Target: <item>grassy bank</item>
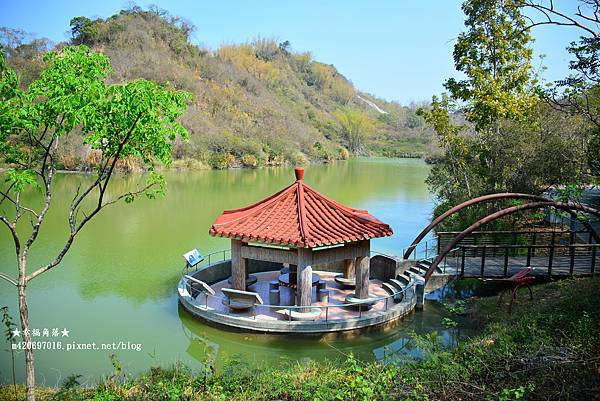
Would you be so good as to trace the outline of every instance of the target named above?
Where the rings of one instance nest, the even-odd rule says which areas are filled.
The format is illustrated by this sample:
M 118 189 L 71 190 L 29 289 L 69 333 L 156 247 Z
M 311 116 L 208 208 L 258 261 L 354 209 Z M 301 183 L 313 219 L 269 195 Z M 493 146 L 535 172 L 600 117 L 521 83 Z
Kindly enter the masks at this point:
M 155 368 L 138 378 L 129 378 L 121 372 L 118 362 L 114 361 L 115 373 L 95 388 L 80 389 L 74 377 L 61 389 L 40 389 L 40 400 L 313 400 L 590 400 L 600 399 L 600 278 L 567 280 L 540 285 L 534 287 L 534 300 L 530 302 L 524 291 L 515 303 L 513 314 L 508 316 L 506 306 L 496 309 L 496 298 L 473 299 L 468 303 L 467 312 L 481 324 L 481 334 L 465 342 L 454 350 L 444 349 L 435 333 L 414 339 L 427 354 L 426 359 L 410 361 L 400 366 L 383 366 L 376 363 L 364 364 L 352 358 L 342 364 L 322 363 L 293 364 L 287 367 L 258 369 L 238 360 L 230 360 L 218 375 L 207 372 L 192 372 L 186 367 Z M 5 386 L 0 389 L 0 400 L 13 400 L 13 386 Z M 23 388 L 18 388 L 19 399 L 23 399 Z

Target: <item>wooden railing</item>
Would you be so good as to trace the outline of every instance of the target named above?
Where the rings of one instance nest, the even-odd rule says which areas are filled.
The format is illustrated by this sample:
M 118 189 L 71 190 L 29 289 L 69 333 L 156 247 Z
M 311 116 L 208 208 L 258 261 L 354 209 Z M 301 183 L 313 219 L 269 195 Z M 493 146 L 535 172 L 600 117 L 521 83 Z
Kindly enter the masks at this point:
M 460 245 L 541 245 L 556 244 L 593 243 L 593 237 L 592 233 L 586 230 L 576 230 L 572 231 L 566 230 L 546 230 L 512 231 L 475 231 L 461 241 Z M 442 249 L 461 232 L 437 232 L 437 243 L 438 253 Z
M 506 277 L 511 263 L 510 257 L 520 257 L 525 266 L 530 266 L 538 268 L 546 268 L 545 273 L 550 276 L 558 274 L 595 274 L 597 261 L 599 244 L 560 244 L 535 245 L 531 244 L 519 245 L 491 245 L 487 244 L 477 245 L 458 245 L 458 252 L 460 263 L 460 275 L 465 277 L 465 269 L 467 265 L 467 258 L 472 267 L 474 258 L 478 258 L 479 276 L 486 277 L 486 267 L 489 274 L 491 270 L 487 263 L 493 258 L 502 257 L 501 273 Z M 568 268 L 568 271 L 557 271 L 558 268 Z M 498 273 L 498 265 L 494 264 L 495 273 Z

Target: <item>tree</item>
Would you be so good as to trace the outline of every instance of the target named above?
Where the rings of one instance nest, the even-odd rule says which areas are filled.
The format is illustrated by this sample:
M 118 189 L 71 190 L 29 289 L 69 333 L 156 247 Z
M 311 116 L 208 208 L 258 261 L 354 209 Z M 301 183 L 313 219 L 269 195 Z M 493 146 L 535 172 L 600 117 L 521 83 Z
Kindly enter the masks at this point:
M 453 52 L 456 69 L 466 75 L 463 79 L 448 79 L 445 85 L 450 95 L 440 100 L 435 98 L 430 109 L 420 111 L 427 123 L 433 126 L 445 152 L 428 176 L 428 183 L 440 201 L 435 213 L 441 213 L 450 206 L 475 196 L 497 192 L 522 192 L 539 193 L 552 186 L 581 180 L 585 170 L 583 146 L 587 133 L 585 123 L 578 116 L 558 114 L 540 102 L 538 83 L 531 65 L 532 52 L 529 46 L 532 39 L 524 12 L 524 0 L 466 0 L 461 7 L 466 15 L 466 31 L 460 34 Z M 462 221 L 454 221 L 452 229 L 471 224 L 483 211 L 474 207 Z M 468 124 L 457 123 L 463 116 Z
M 336 111 L 335 116 L 340 126 L 345 139 L 347 141 L 349 150 L 354 154 L 360 154 L 364 151 L 363 144 L 366 138 L 372 131 L 374 127 L 373 121 L 369 117 L 367 113 L 353 108 L 346 108 Z
M 466 16 L 465 25 L 467 30 L 459 35 L 453 54 L 456 69 L 465 74 L 466 78 L 459 80 L 450 77 L 445 84 L 450 93 L 449 99 L 440 102 L 434 99 L 432 112 L 420 112 L 436 130 L 446 153 L 441 161 L 457 165 L 444 169 L 455 177 L 447 183 L 448 188 L 443 189 L 436 184 L 434 188 L 441 192 L 440 199 L 464 200 L 463 196 L 470 196 L 497 191 L 499 187 L 499 171 L 502 167 L 495 156 L 496 149 L 491 148 L 501 134 L 500 126 L 503 120 L 525 121 L 537 101 L 531 63 L 532 51 L 528 46 L 531 38 L 525 27 L 526 21 L 517 0 L 469 0 L 464 2 L 462 8 Z M 450 116 L 450 104 L 459 104 L 467 120 L 474 129 L 475 133 L 461 133 L 468 125 L 457 126 Z M 484 179 L 482 186 L 474 186 L 472 181 L 478 181 Z M 434 177 L 430 181 L 445 186 Z M 430 174 L 437 174 L 435 168 Z
M 470 162 L 473 143 L 473 139 L 460 133 L 465 129 L 465 125 L 459 125 L 454 122 L 449 112 L 455 107 L 446 94 L 440 99 L 433 97 L 430 110 L 418 109 L 417 114 L 424 117 L 425 121 L 432 126 L 438 135 L 439 142 L 444 150 L 444 154 L 442 160 L 434 166 L 428 178 L 428 183 L 441 200 L 456 198 L 457 192 L 467 191 L 457 197 L 461 198 L 472 197 L 472 175 Z
M 524 0 L 523 7 L 537 12 L 531 19 L 527 29 L 543 25 L 553 25 L 574 28 L 580 31 L 583 35 L 578 42 L 571 42 L 567 49 L 575 58 L 568 64 L 571 72 L 566 78 L 557 81 L 544 92 L 544 100 L 559 110 L 584 117 L 589 122 L 593 125 L 593 129 L 586 145 L 588 163 L 591 175 L 600 175 L 600 29 L 600 0 L 580 0 L 576 12 L 570 13 L 555 6 L 554 2 L 550 0 Z
M 455 68 L 466 75 L 466 79 L 458 81 L 451 77 L 445 84 L 455 100 L 465 102 L 464 110 L 469 121 L 473 123 L 479 132 L 491 127 L 502 118 L 522 120 L 536 103 L 535 83 L 532 79 L 532 68 L 531 64 L 532 50 L 528 46 L 532 38 L 526 28 L 526 20 L 521 11 L 518 0 L 469 0 L 464 3 L 462 8 L 467 17 L 465 21 L 467 31 L 460 34 L 454 49 Z
M 526 20 L 521 11 L 518 0 L 469 0 L 464 3 L 462 8 L 467 17 L 465 23 L 467 30 L 460 34 L 454 49 L 455 68 L 466 75 L 466 79 L 458 81 L 452 78 L 447 81 L 445 85 L 454 100 L 463 102 L 466 119 L 473 124 L 477 133 L 477 151 L 480 164 L 479 168 L 486 177 L 484 192 L 494 192 L 498 190 L 498 171 L 501 167 L 493 156 L 495 150 L 490 145 L 496 141 L 493 137 L 501 136 L 500 121 L 505 120 L 524 121 L 537 101 L 531 63 L 532 51 L 528 46 L 532 38 L 525 28 Z
M 42 58 L 44 53 L 47 52 L 51 44 L 49 40 L 45 38 L 37 38 L 27 42 L 24 39 L 29 35 L 21 30 L 4 27 L 0 27 L 0 51 L 4 52 L 6 56 L 6 62 L 12 68 L 18 72 L 21 86 L 25 87 L 34 80 L 39 77 L 39 75 L 44 66 Z
M 18 273 L 16 278 L 1 273 L 1 278 L 17 287 L 21 325 L 24 343 L 30 344 L 27 287 L 32 280 L 58 266 L 83 228 L 104 208 L 121 201 L 129 203 L 142 194 L 152 198 L 164 191 L 164 179 L 154 171 L 154 163 L 170 164 L 171 158 L 171 141 L 179 135 L 187 139 L 187 131 L 176 120 L 184 113 L 189 95 L 145 80 L 109 85 L 104 80 L 111 70 L 108 58 L 83 46 L 67 46 L 59 52 L 48 52 L 45 56 L 46 67 L 36 81 L 32 82 L 26 90 L 20 90 L 16 74 L 5 65 L 4 55 L 0 57 L 0 158 L 11 167 L 5 173 L 6 183 L 0 190 L 0 220 L 13 238 Z M 43 265 L 28 270 L 28 256 L 32 245 L 36 240 L 52 201 L 53 181 L 56 171 L 56 155 L 61 143 L 60 139 L 68 134 L 81 134 L 86 144 L 99 153 L 101 157 L 91 182 L 77 189 L 68 208 L 68 233 L 63 246 L 54 258 Z M 138 157 L 149 171 L 146 183 L 131 191 L 109 198 L 106 191 L 115 173 L 117 162 L 126 157 Z M 30 345 L 25 347 L 26 365 L 26 389 L 28 401 L 35 400 L 34 354 Z M 34 188 L 40 191 L 43 199 L 41 206 L 22 204 L 21 193 Z M 26 218 L 32 223 L 28 229 Z
M 78 16 L 80 17 L 75 17 L 70 20 L 72 43 L 76 45 L 86 43 L 90 43 L 96 35 L 97 31 L 95 25 L 95 21 L 83 16 Z

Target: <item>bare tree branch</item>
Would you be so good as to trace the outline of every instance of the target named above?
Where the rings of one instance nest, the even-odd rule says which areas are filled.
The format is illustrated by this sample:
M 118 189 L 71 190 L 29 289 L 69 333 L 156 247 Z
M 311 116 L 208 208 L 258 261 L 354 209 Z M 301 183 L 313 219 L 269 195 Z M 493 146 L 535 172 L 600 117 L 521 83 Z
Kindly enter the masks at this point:
M 76 236 L 89 221 L 106 206 L 112 204 L 129 195 L 127 194 L 122 195 L 114 201 L 104 203 L 104 198 L 107 187 L 115 168 L 117 162 L 125 146 L 129 140 L 138 122 L 141 117 L 141 113 L 139 113 L 133 123 L 129 130 L 121 142 L 111 161 L 109 170 L 104 175 L 104 168 L 99 171 L 98 178 L 82 195 L 80 195 L 75 204 L 71 205 L 69 216 L 70 229 L 70 233 L 64 246 L 55 259 L 46 265 L 29 274 L 25 279 L 28 282 L 38 276 L 58 265 L 70 248 Z M 100 189 L 98 196 L 98 201 L 96 206 L 89 215 L 85 215 L 84 219 L 77 225 L 75 218 L 76 212 L 83 200 L 97 185 Z M 146 189 L 130 193 L 141 193 Z M 110 159 L 107 159 L 107 167 Z
M 54 140 L 54 147 L 52 151 L 51 163 L 49 169 L 48 176 L 45 187 L 45 199 L 43 207 L 39 214 L 36 222 L 34 226 L 31 234 L 26 243 L 24 250 L 25 255 L 28 252 L 29 248 L 34 241 L 37 237 L 40 228 L 46 214 L 50 206 L 52 195 L 51 189 L 52 181 L 55 169 L 54 156 L 56 152 L 58 142 Z
M 16 226 L 13 226 L 8 219 L 4 216 L 0 216 L 0 221 L 5 224 L 5 225 L 9 230 L 10 231 L 14 241 L 16 254 L 19 255 L 21 247 L 20 242 L 20 240 L 18 234 L 16 230 Z
M 594 37 L 598 37 L 598 29 L 594 29 L 583 22 L 575 18 L 570 16 L 563 12 L 556 9 L 552 0 L 550 0 L 549 5 L 546 5 L 542 2 L 537 2 L 533 0 L 526 0 L 524 6 L 535 10 L 543 14 L 546 20 L 531 24 L 525 29 L 530 29 L 536 26 L 547 25 L 574 26 L 585 31 Z M 583 20 L 596 24 L 600 23 L 597 11 L 599 4 L 598 0 L 593 0 L 596 10 L 593 16 L 588 16 L 583 14 L 580 7 L 578 7 L 578 12 L 574 15 Z
M 16 206 L 17 204 L 17 202 L 8 195 L 8 193 L 1 190 L 0 191 L 0 195 L 2 195 L 3 199 L 1 200 L 6 200 L 5 199 L 12 203 Z M 38 217 L 38 214 L 33 209 L 19 205 L 20 208 L 32 214 L 37 217 Z M 0 201 L 0 202 L 1 203 L 3 201 Z
M 16 280 L 5 274 L 0 272 L 0 278 L 1 278 L 10 283 L 14 285 L 15 287 L 18 284 Z

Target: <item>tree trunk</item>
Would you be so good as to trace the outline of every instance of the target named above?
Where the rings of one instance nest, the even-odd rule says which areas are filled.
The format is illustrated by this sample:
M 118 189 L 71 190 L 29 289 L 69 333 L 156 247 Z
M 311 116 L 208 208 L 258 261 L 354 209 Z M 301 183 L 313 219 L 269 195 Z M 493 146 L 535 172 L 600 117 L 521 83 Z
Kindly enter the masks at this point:
M 26 368 L 26 401 L 35 401 L 35 383 L 34 360 L 34 353 L 32 347 L 32 340 L 29 326 L 28 305 L 26 295 L 26 287 L 25 272 L 26 260 L 24 256 L 22 256 L 19 261 L 19 274 L 18 293 L 19 307 L 22 330 L 22 339 L 25 346 Z

